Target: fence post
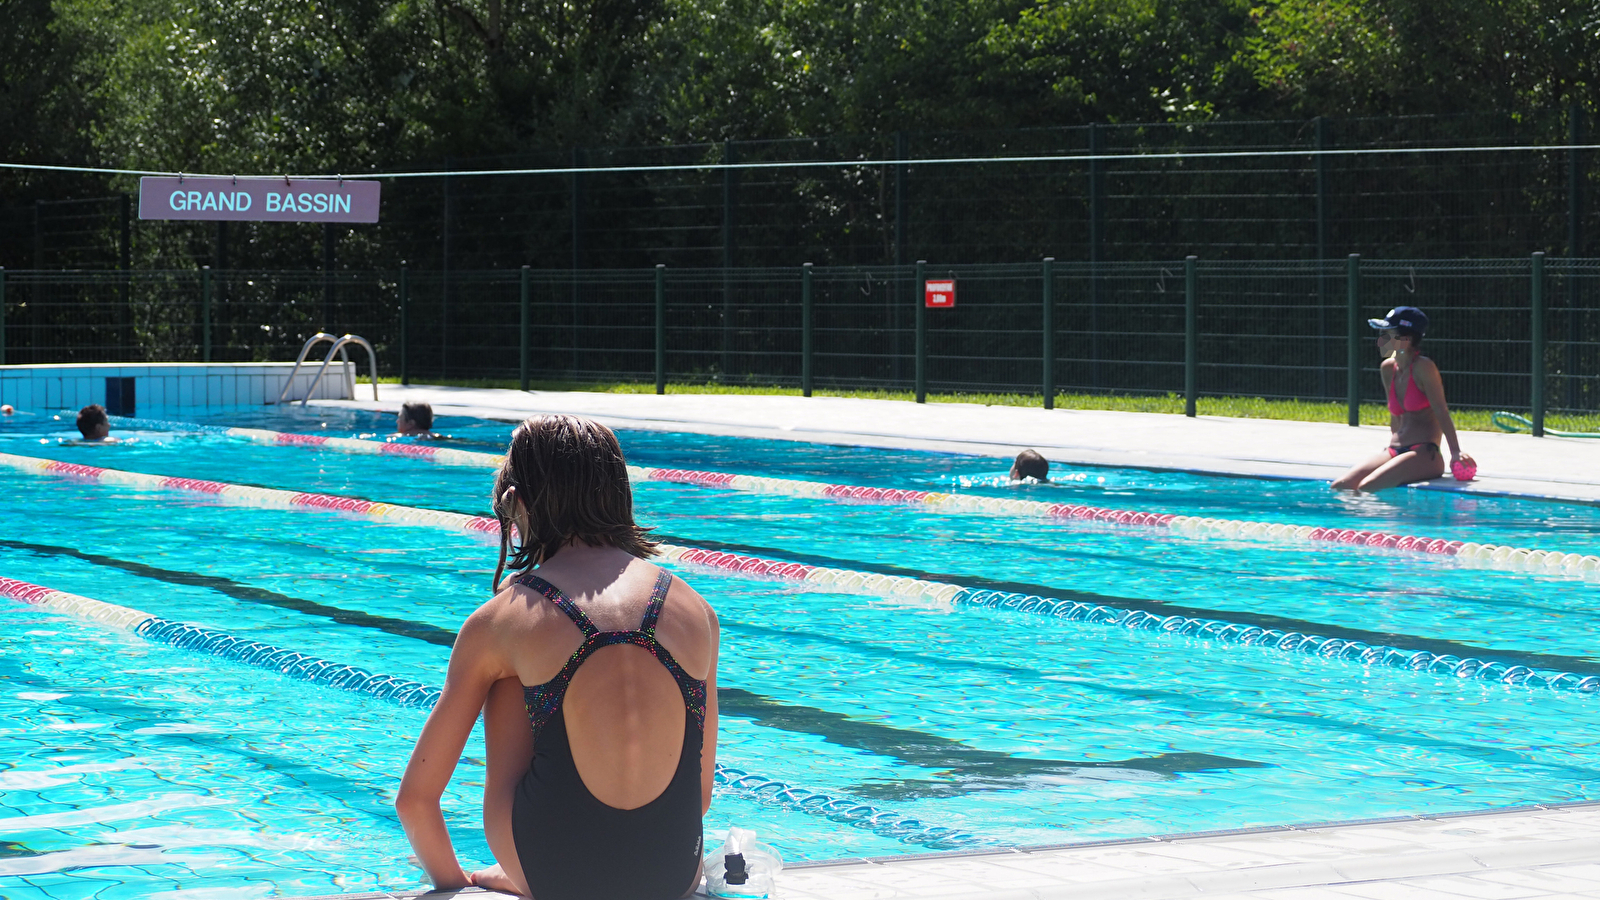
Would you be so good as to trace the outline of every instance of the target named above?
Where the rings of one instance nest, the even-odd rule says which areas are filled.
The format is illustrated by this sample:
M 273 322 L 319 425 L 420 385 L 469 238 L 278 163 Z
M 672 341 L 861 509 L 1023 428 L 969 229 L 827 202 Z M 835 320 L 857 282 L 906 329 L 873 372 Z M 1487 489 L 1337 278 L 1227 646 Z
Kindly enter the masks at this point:
M 1327 119 L 1318 115 L 1314 120 L 1314 133 L 1315 149 L 1319 152 L 1315 155 L 1316 233 L 1318 269 L 1317 280 L 1318 305 L 1317 310 L 1317 343 L 1318 395 L 1322 397 L 1328 396 L 1327 343 L 1327 248 L 1328 226 L 1327 156 L 1324 152 L 1327 148 Z
M 1055 330 L 1054 326 L 1053 257 L 1045 257 L 1042 262 L 1042 374 L 1043 408 L 1049 410 L 1054 408 L 1055 383 L 1054 362 L 1054 342 Z
M 813 264 L 807 261 L 802 268 L 802 391 L 804 397 L 811 397 L 813 392 L 814 317 L 813 294 Z
M 1192 418 L 1197 415 L 1198 323 L 1197 255 L 1190 255 L 1185 258 L 1184 272 L 1185 279 L 1185 415 Z
M 5 268 L 0 265 L 0 365 L 6 365 L 6 337 L 5 330 L 6 320 L 5 297 Z
M 212 286 L 211 271 L 209 266 L 203 266 L 201 271 L 202 279 L 202 308 L 203 330 L 203 361 L 209 363 L 212 356 L 212 333 L 211 324 Z
M 655 387 L 657 395 L 664 395 L 666 383 L 666 337 L 665 264 L 657 264 L 655 268 L 654 298 L 655 306 Z
M 1347 261 L 1347 383 L 1346 387 L 1347 401 L 1347 424 L 1353 428 L 1360 425 L 1359 376 L 1359 350 L 1358 329 L 1360 322 L 1360 254 L 1350 254 Z
M 1098 390 L 1100 386 L 1100 272 L 1105 214 L 1101 188 L 1103 181 L 1103 163 L 1096 158 L 1100 155 L 1101 134 L 1097 123 L 1089 123 L 1088 128 L 1088 153 L 1091 158 L 1088 164 L 1088 231 L 1090 272 L 1089 277 L 1089 346 L 1091 387 Z
M 1587 179 L 1582 152 L 1576 147 L 1585 143 L 1584 113 L 1581 105 L 1574 103 L 1569 106 L 1568 197 L 1568 235 L 1566 256 L 1570 259 L 1582 258 L 1584 249 L 1583 220 L 1584 201 L 1583 191 Z M 1570 409 L 1579 408 L 1581 381 L 1578 377 L 1579 357 L 1580 310 L 1582 305 L 1580 281 L 1575 270 L 1569 267 L 1567 273 L 1567 304 L 1564 379 L 1566 388 L 1564 392 L 1565 405 Z
M 521 267 L 520 278 L 520 344 L 519 349 L 520 389 L 525 392 L 529 389 L 529 367 L 531 318 L 530 313 L 530 266 L 525 265 Z
M 1546 408 L 1546 386 L 1545 343 L 1544 252 L 1539 251 L 1532 254 L 1531 267 L 1531 383 L 1532 433 L 1535 438 L 1544 436 L 1544 423 Z
M 926 402 L 926 313 L 924 300 L 925 286 L 925 260 L 918 260 L 915 265 L 914 297 L 915 305 L 915 401 L 920 404 Z
M 402 385 L 409 386 L 408 350 L 409 314 L 409 294 L 407 266 L 402 261 L 399 278 L 400 334 L 399 344 L 400 356 L 400 377 Z

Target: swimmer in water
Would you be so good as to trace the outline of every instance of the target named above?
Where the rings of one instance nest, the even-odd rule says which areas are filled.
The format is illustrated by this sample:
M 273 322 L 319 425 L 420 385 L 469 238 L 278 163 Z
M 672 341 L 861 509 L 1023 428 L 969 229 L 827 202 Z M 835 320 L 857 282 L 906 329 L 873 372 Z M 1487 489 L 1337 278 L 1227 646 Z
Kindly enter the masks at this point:
M 441 437 L 431 431 L 434 415 L 430 404 L 423 402 L 408 402 L 403 404 L 397 416 L 395 436 L 411 436 L 427 439 L 437 439 Z
M 92 404 L 82 408 L 76 416 L 76 425 L 81 434 L 84 442 L 114 442 L 118 439 L 109 436 L 110 426 L 105 408 L 98 404 Z
M 1017 482 L 1032 479 L 1039 483 L 1049 483 L 1048 473 L 1049 461 L 1036 451 L 1031 449 L 1027 449 L 1018 454 L 1009 473 L 1010 481 Z
M 15 410 L 13 406 L 9 404 L 0 405 L 0 415 L 5 415 L 7 416 L 15 414 Z
M 1447 407 L 1440 373 L 1433 360 L 1421 355 L 1419 348 L 1428 325 L 1427 315 L 1415 307 L 1396 307 L 1385 318 L 1368 320 L 1370 326 L 1378 331 L 1377 348 L 1386 357 L 1379 368 L 1391 415 L 1389 447 L 1382 453 L 1353 467 L 1331 485 L 1336 490 L 1375 491 L 1405 484 L 1439 478 L 1447 468 L 1440 450 L 1441 438 L 1448 443 L 1453 463 L 1459 463 L 1475 471 L 1477 463 L 1460 449 L 1456 430 Z

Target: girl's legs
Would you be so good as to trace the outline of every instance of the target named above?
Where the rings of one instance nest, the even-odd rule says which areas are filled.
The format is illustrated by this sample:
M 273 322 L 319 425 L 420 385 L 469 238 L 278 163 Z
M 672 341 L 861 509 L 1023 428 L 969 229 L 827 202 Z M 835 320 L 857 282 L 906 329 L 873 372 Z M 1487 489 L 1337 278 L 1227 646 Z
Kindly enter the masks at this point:
M 1365 489 L 1361 486 L 1364 479 L 1380 468 L 1392 462 L 1390 455 L 1385 451 L 1351 468 L 1348 472 L 1332 483 L 1331 488 L 1337 490 L 1356 490 Z
M 1400 485 L 1439 478 L 1444 472 L 1444 462 L 1442 454 L 1436 448 L 1424 447 L 1418 450 L 1401 453 L 1373 471 L 1360 481 L 1357 489 L 1363 491 L 1377 491 Z

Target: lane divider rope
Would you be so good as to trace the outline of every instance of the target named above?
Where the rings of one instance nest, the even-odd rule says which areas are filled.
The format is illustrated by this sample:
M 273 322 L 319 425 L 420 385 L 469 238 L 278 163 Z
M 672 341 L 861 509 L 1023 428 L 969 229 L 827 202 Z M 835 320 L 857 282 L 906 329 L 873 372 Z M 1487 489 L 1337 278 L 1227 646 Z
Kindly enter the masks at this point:
M 355 455 L 389 455 L 423 459 L 443 464 L 497 469 L 504 458 L 500 455 L 463 450 L 424 443 L 380 441 L 309 434 L 289 433 L 260 429 L 203 425 L 196 423 L 128 417 L 107 417 L 120 427 L 212 434 L 259 444 L 332 450 Z
M 423 683 L 376 673 L 192 624 L 168 620 L 152 614 L 10 578 L 0 577 L 0 595 L 36 607 L 83 618 L 130 632 L 151 641 L 267 669 L 297 680 L 371 696 L 406 707 L 432 710 L 442 691 Z M 934 849 L 949 849 L 992 843 L 970 833 L 936 825 L 873 807 L 856 799 L 797 787 L 776 779 L 718 763 L 713 780 L 727 792 L 869 830 L 880 835 Z
M 1475 568 L 1525 572 L 1600 580 L 1600 555 L 1522 548 L 1364 530 L 1214 518 L 974 495 L 860 486 L 706 471 L 627 466 L 631 481 L 677 483 L 761 493 L 878 504 L 919 505 L 952 512 L 1051 519 L 1066 519 L 1111 525 L 1161 528 L 1190 538 L 1287 542 L 1318 542 L 1349 548 L 1365 548 L 1454 557 Z M 157 427 L 213 429 L 228 436 L 264 444 L 320 448 L 365 455 L 399 455 L 454 465 L 498 468 L 503 456 L 421 444 L 386 442 L 148 420 L 126 420 Z
M 828 592 L 857 593 L 896 598 L 931 600 L 943 604 L 1020 612 L 1090 624 L 1178 634 L 1229 645 L 1275 649 L 1280 651 L 1467 679 L 1600 693 L 1600 678 L 1501 662 L 1274 629 L 1223 620 L 1176 615 L 1166 616 L 1139 610 L 858 571 L 815 566 L 662 543 L 661 554 L 668 561 L 731 572 L 750 577 L 765 577 L 800 583 Z M 36 474 L 52 474 L 101 482 L 207 494 L 255 504 L 342 512 L 487 536 L 499 534 L 499 523 L 491 518 L 320 494 L 301 493 L 135 473 L 0 453 L 0 464 Z
M 1067 519 L 1095 523 L 1165 529 L 1187 537 L 1280 542 L 1320 542 L 1345 547 L 1357 547 L 1453 557 L 1473 567 L 1600 579 L 1600 556 L 1537 550 L 1363 530 L 1189 516 L 1007 498 L 847 485 L 690 470 L 628 467 L 633 480 L 680 483 L 753 492 L 881 504 L 922 505 L 943 511 L 1051 519 Z

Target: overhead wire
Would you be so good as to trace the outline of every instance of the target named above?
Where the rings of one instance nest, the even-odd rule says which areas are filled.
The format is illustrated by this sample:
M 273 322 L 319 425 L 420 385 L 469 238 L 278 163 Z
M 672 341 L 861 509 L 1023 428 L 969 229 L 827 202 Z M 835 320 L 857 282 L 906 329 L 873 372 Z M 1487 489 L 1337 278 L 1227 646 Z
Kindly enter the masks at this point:
M 865 166 L 924 166 L 1035 163 L 1106 162 L 1309 157 L 1340 157 L 1382 155 L 1414 155 L 1448 153 L 1537 152 L 1600 150 L 1600 144 L 1571 144 L 1361 148 L 1201 151 L 1175 151 L 1155 153 L 1055 154 L 1011 156 L 809 160 L 721 162 L 609 166 L 566 166 L 496 169 L 434 170 L 322 174 L 267 173 L 243 177 L 295 180 L 456 178 L 504 175 L 563 175 L 812 168 L 843 168 Z M 0 169 L 134 175 L 158 177 L 239 178 L 239 173 L 210 173 L 0 162 Z

